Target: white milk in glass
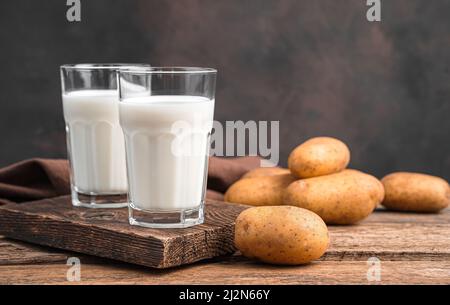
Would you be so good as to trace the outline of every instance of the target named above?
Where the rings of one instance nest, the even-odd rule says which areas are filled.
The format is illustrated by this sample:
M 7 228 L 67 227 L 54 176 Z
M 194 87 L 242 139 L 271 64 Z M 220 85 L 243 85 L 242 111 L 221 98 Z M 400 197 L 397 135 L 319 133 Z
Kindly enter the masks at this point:
M 124 132 L 128 164 L 128 176 L 130 183 L 130 202 L 136 208 L 144 210 L 171 210 L 195 208 L 199 206 L 203 200 L 210 141 L 210 134 L 212 127 L 214 107 L 214 101 L 204 97 L 173 95 L 169 96 L 151 96 L 131 98 L 127 98 L 119 103 L 120 122 Z
M 118 94 L 116 90 L 82 90 L 63 94 L 63 100 L 64 116 L 68 133 L 68 149 L 71 156 L 72 176 L 77 192 L 88 194 L 123 194 L 127 192 L 126 164 L 123 134 L 119 123 L 118 104 Z

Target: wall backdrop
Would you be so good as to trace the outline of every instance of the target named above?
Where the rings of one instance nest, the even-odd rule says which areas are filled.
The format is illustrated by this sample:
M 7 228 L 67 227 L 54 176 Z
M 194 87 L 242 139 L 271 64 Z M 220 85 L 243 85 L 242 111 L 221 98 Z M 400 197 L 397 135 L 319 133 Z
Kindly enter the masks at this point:
M 381 176 L 391 171 L 404 170 L 425 172 L 450 178 L 450 20 L 450 0 L 382 0 L 382 22 L 373 24 L 366 21 L 366 0 L 227 0 L 94 0 L 82 0 L 81 23 L 69 23 L 66 19 L 66 0 L 41 0 L 35 1 L 16 0 L 0 2 L 0 59 L 1 63 L 0 94 L 0 166 L 31 157 L 66 157 L 58 66 L 64 63 L 91 62 L 145 62 L 155 65 L 209 66 L 219 69 L 215 116 L 217 120 L 280 120 L 281 161 L 284 165 L 289 151 L 299 143 L 312 136 L 326 135 L 338 137 L 348 143 L 352 151 L 351 166 Z

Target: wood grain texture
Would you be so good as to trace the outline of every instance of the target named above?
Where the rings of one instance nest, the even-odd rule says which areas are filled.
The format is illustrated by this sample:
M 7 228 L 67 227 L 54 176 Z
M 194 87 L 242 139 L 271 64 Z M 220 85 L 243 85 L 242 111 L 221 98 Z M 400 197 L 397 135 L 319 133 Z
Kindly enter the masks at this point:
M 50 263 L 66 261 L 68 256 L 68 255 L 60 251 L 47 247 L 38 246 L 23 242 L 10 240 L 0 237 L 0 265 L 29 264 L 33 264 Z
M 351 229 L 342 227 L 330 227 L 331 246 L 325 255 L 323 259 L 347 259 L 366 259 L 370 257 L 375 256 L 381 259 L 400 260 L 408 259 L 417 260 L 446 260 L 450 259 L 450 225 L 414 224 L 406 225 L 390 224 L 378 225 L 357 226 Z
M 200 260 L 235 252 L 234 243 L 234 221 L 237 216 L 245 207 L 240 205 L 211 201 L 207 202 L 206 207 L 205 224 L 185 229 L 167 229 L 163 230 L 143 228 L 128 225 L 128 209 L 110 209 L 106 210 L 75 208 L 70 204 L 70 197 L 66 196 L 21 204 L 10 204 L 0 207 L 0 233 L 8 237 L 34 243 L 117 260 L 158 268 L 166 268 L 194 262 Z
M 450 260 L 450 209 L 445 210 L 438 214 L 427 214 L 392 212 L 379 208 L 365 220 L 358 225 L 348 226 L 329 226 L 331 243 L 330 247 L 322 259 L 327 260 L 365 260 L 370 257 L 378 257 L 379 259 L 400 260 Z
M 0 284 L 228 284 L 233 285 L 256 284 L 413 284 L 450 284 L 450 262 L 432 261 L 381 261 L 381 282 L 371 282 L 367 280 L 368 265 L 366 261 L 318 261 L 304 266 L 288 267 L 273 266 L 256 263 L 239 256 L 230 256 L 217 261 L 202 262 L 166 270 L 160 270 L 119 263 L 85 263 L 81 258 L 81 282 L 68 282 L 66 276 L 69 266 L 61 263 L 55 264 L 31 265 L 0 266 Z
M 379 209 L 359 225 L 351 226 L 330 226 L 331 245 L 328 251 L 320 260 L 307 265 L 291 267 L 262 264 L 243 257 L 238 253 L 218 257 L 187 265 L 161 270 L 60 250 L 39 246 L 0 237 L 0 284 L 78 284 L 67 281 L 66 274 L 69 268 L 66 264 L 67 258 L 75 256 L 81 259 L 81 284 L 312 284 L 450 284 L 450 230 L 450 210 L 448 209 L 439 214 L 422 214 L 391 212 Z M 379 283 L 368 282 L 367 277 L 368 266 L 367 259 L 374 256 L 381 260 L 381 279 Z M 101 219 L 110 219 L 111 215 L 104 210 L 83 210 L 89 222 L 102 223 Z M 216 202 L 223 209 L 222 203 Z

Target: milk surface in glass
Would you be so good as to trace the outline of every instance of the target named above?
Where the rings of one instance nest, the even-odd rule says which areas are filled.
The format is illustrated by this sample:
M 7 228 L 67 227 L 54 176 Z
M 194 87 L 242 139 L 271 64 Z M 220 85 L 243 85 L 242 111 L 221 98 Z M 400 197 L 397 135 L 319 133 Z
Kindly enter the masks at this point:
M 130 182 L 129 199 L 131 204 L 135 207 L 142 210 L 157 210 L 166 211 L 186 209 L 198 207 L 203 202 L 205 187 L 205 173 L 207 166 L 214 108 L 214 100 L 204 97 L 180 95 L 156 95 L 150 96 L 126 98 L 119 103 L 120 121 L 125 136 L 128 170 L 128 178 Z
M 118 103 L 118 95 L 117 90 L 79 90 L 63 94 L 63 107 L 67 133 L 67 141 L 71 162 L 73 184 L 77 192 L 85 194 L 123 194 L 127 192 L 127 183 L 124 142 L 123 134 L 119 124 Z

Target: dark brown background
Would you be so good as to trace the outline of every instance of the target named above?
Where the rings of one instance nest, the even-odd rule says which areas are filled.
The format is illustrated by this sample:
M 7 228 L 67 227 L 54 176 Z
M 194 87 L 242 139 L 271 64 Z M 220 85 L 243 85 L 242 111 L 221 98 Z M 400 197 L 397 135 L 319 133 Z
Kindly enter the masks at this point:
M 312 136 L 325 135 L 335 136 L 347 142 L 352 150 L 352 166 L 369 171 L 379 176 L 395 170 L 406 170 L 426 172 L 450 178 L 450 82 L 449 75 L 450 53 L 450 0 L 382 0 L 382 23 L 369 23 L 365 17 L 366 11 L 365 0 L 147 0 L 82 0 L 82 20 L 79 24 L 66 22 L 66 0 L 9 0 L 0 3 L 0 57 L 1 63 L 0 102 L 0 166 L 29 157 L 64 157 L 66 153 L 58 68 L 59 64 L 81 62 L 147 62 L 153 65 L 187 65 L 216 67 L 219 71 L 215 117 L 219 120 L 280 120 L 281 158 L 284 164 L 289 151 L 300 142 Z

